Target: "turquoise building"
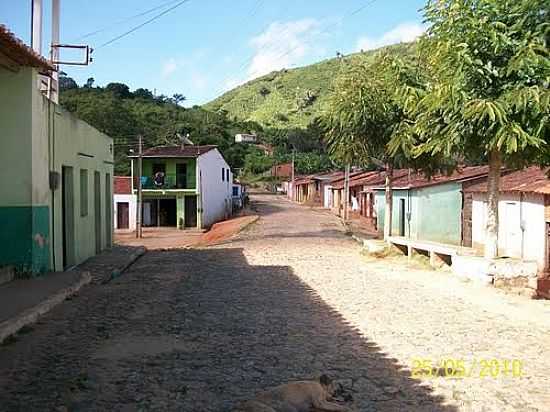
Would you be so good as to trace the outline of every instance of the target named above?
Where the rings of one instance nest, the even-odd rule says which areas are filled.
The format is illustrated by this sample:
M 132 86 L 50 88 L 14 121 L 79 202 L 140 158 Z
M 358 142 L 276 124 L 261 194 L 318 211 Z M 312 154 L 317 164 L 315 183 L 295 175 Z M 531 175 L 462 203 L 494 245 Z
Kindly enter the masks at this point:
M 473 166 L 462 168 L 450 176 L 442 175 L 435 176 L 430 179 L 420 174 L 406 175 L 393 181 L 392 236 L 400 236 L 415 240 L 429 241 L 459 246 L 471 244 L 471 200 L 466 199 L 464 195 L 464 187 L 485 180 L 487 176 L 487 166 Z M 378 231 L 383 232 L 385 216 L 385 191 L 383 187 L 374 187 L 375 197 L 375 206 L 378 222 Z

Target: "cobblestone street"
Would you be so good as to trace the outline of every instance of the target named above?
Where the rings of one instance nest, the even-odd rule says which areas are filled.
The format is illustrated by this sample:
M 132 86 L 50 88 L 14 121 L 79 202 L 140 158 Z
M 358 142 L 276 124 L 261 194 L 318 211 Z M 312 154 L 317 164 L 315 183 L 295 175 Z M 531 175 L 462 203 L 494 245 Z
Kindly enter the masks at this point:
M 360 253 L 359 245 L 346 235 L 340 222 L 326 211 L 298 206 L 276 196 L 257 196 L 252 199 L 261 219 L 232 241 L 217 247 L 148 252 L 118 279 L 106 284 L 94 284 L 44 317 L 13 342 L 0 348 L 0 411 L 108 411 L 166 410 L 228 412 L 237 401 L 253 397 L 257 391 L 292 380 L 314 378 L 325 372 L 338 380 L 353 393 L 352 411 L 548 411 L 550 407 L 550 303 L 513 297 L 459 282 L 450 273 L 415 270 L 396 260 L 368 262 Z M 414 359 L 428 361 L 437 368 L 442 360 L 464 361 L 472 376 L 411 378 Z M 481 378 L 482 361 L 521 360 L 522 376 L 517 378 L 500 370 Z

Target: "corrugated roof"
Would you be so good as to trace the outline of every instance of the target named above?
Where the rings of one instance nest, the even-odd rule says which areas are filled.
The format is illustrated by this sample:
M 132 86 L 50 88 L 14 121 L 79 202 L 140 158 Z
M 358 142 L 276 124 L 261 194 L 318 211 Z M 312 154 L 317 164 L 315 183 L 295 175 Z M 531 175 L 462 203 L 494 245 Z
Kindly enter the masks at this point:
M 465 166 L 457 168 L 452 174 L 448 175 L 441 173 L 428 177 L 422 173 L 413 172 L 409 175 L 408 171 L 401 176 L 402 177 L 395 178 L 392 185 L 393 189 L 408 189 L 419 188 L 454 182 L 458 182 L 477 178 L 487 176 L 488 172 L 488 166 Z
M 541 168 L 535 166 L 509 173 L 501 177 L 500 184 L 500 192 L 524 192 L 546 194 L 550 194 L 550 180 L 548 177 L 548 173 L 550 172 L 550 168 Z M 473 192 L 487 192 L 487 182 L 482 182 L 469 187 L 464 191 Z
M 215 145 L 205 145 L 201 146 L 197 145 L 187 145 L 182 147 L 179 145 L 172 145 L 168 146 L 158 146 L 154 147 L 144 150 L 142 157 L 146 158 L 163 157 L 186 158 L 195 158 L 212 150 L 218 147 Z M 139 156 L 135 155 L 129 156 L 130 157 L 136 158 Z
M 0 23 L 0 52 L 15 64 L 21 66 L 42 68 L 47 71 L 55 70 L 55 67 L 46 59 L 37 53 L 31 48 L 26 45 L 23 41 L 19 39 L 4 25 Z
M 114 194 L 132 194 L 131 185 L 131 177 L 127 176 L 115 176 L 114 179 Z

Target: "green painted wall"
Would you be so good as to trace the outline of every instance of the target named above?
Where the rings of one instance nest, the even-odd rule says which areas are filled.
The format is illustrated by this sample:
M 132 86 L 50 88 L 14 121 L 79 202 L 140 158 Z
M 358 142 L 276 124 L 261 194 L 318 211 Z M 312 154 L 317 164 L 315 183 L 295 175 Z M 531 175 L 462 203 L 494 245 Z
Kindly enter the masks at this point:
M 186 164 L 187 166 L 186 170 L 187 184 L 188 189 L 196 189 L 196 159 L 185 159 L 163 158 L 154 159 L 150 158 L 143 159 L 142 169 L 143 171 L 143 176 L 152 177 L 153 164 L 160 163 L 166 164 L 166 174 L 171 175 L 176 175 L 176 164 Z M 137 166 L 136 162 L 133 163 Z
M 14 74 L 0 67 L 0 99 L 2 106 L 0 113 L 1 140 L 0 161 L 2 165 L 2 178 L 0 182 L 0 241 L 3 247 L 0 251 L 0 265 L 15 265 L 18 270 L 36 273 L 63 269 L 62 196 L 62 184 L 59 178 L 59 186 L 54 191 L 50 190 L 49 179 L 50 171 L 61 174 L 62 166 L 71 166 L 74 172 L 72 181 L 74 216 L 72 228 L 74 236 L 70 246 L 73 251 L 74 259 L 71 263 L 80 263 L 95 254 L 94 185 L 92 179 L 95 172 L 99 172 L 101 184 L 99 192 L 101 209 L 98 214 L 100 222 L 98 237 L 102 239 L 101 248 L 111 247 L 112 234 L 112 192 L 106 185 L 112 185 L 113 168 L 112 139 L 105 135 L 48 100 L 38 91 L 39 77 L 36 69 L 22 68 Z M 89 173 L 88 216 L 80 217 L 79 169 L 87 169 Z
M 399 223 L 400 199 L 404 199 L 406 213 L 410 214 L 405 216 L 405 236 L 412 239 L 438 242 L 456 245 L 460 245 L 461 239 L 461 230 L 462 196 L 460 183 L 450 183 L 411 190 L 393 190 L 393 208 L 392 233 L 397 236 L 399 232 Z M 379 231 L 383 233 L 385 214 L 385 193 L 382 189 L 376 192 L 378 224 Z

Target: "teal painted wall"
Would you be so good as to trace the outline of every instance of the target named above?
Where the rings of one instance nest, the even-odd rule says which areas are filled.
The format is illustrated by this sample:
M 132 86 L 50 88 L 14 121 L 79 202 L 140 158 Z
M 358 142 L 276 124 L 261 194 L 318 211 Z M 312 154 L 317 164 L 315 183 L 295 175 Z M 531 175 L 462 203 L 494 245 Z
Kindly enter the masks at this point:
M 410 214 L 410 219 L 406 215 L 405 226 L 405 236 L 412 239 L 438 242 L 456 245 L 461 245 L 461 230 L 462 196 L 460 183 L 450 183 L 411 190 L 393 190 L 393 207 L 392 234 L 396 236 L 399 234 L 399 200 L 404 198 L 406 212 Z M 375 194 L 379 233 L 383 233 L 385 214 L 385 193 L 382 189 Z
M 420 219 L 418 219 L 418 238 L 438 242 L 456 245 L 460 245 L 461 239 L 462 188 L 460 183 L 447 183 L 449 184 L 437 185 L 413 191 L 418 200 L 418 207 Z
M 49 208 L 44 206 L 42 207 L 23 206 L 19 207 L 0 207 L 0 221 L 2 225 L 2 229 L 0 233 L 0 265 L 13 266 L 20 272 L 40 273 L 50 269 L 50 247 L 49 216 Z

